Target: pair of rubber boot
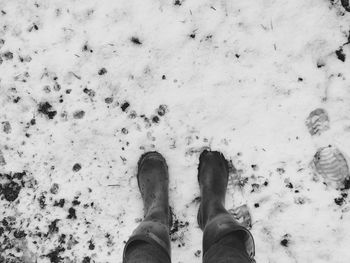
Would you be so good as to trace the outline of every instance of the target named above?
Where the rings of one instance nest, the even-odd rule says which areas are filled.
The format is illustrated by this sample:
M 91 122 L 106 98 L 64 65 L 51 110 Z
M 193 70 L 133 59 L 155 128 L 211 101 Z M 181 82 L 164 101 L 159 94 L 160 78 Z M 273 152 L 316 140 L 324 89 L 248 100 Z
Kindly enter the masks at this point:
M 228 181 L 228 165 L 227 161 L 221 153 L 204 150 L 199 157 L 198 178 L 201 194 L 201 203 L 199 209 L 197 218 L 199 226 L 203 231 L 203 258 L 210 249 L 210 248 L 226 236 L 234 234 L 242 242 L 250 261 L 254 262 L 254 257 L 255 251 L 253 238 L 249 230 L 239 224 L 228 212 L 224 207 L 226 190 Z M 171 262 L 171 248 L 169 234 L 169 230 L 172 220 L 168 198 L 168 185 L 169 181 L 168 168 L 165 160 L 158 152 L 149 152 L 140 157 L 138 164 L 138 171 L 137 176 L 139 188 L 143 199 L 145 216 L 144 219 L 135 230 L 125 246 L 123 256 L 123 261 L 126 262 L 126 255 L 132 247 L 142 242 L 155 246 L 161 249 L 168 258 L 167 262 Z

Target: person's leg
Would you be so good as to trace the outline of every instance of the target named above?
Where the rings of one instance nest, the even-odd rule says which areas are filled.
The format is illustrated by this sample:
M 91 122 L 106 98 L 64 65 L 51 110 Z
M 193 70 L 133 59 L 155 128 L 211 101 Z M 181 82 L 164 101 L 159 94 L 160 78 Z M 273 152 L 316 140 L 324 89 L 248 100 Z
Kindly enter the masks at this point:
M 206 263 L 251 263 L 252 261 L 248 255 L 246 251 L 245 245 L 240 238 L 236 236 L 236 232 L 223 237 L 217 242 L 212 245 L 205 254 L 203 258 L 203 262 Z
M 142 241 L 137 244 L 135 244 L 128 249 L 125 255 L 124 262 L 129 263 L 170 263 L 169 255 L 162 249 L 152 244 L 145 242 Z
M 171 253 L 170 249 L 169 226 L 170 219 L 169 214 L 168 191 L 168 171 L 165 159 L 158 152 L 150 152 L 143 155 L 138 162 L 138 172 L 137 176 L 139 188 L 142 196 L 144 207 L 144 219 L 134 231 L 125 246 L 123 256 L 123 263 L 171 263 L 170 257 Z
M 221 153 L 217 152 L 203 151 L 200 157 L 200 162 L 198 168 L 198 177 L 201 193 L 201 204 L 198 213 L 198 223 L 203 231 L 203 263 L 247 263 L 254 262 L 254 257 L 255 251 L 253 238 L 249 230 L 239 224 L 228 212 L 224 207 L 225 201 L 225 197 L 228 179 L 228 165 L 227 161 Z

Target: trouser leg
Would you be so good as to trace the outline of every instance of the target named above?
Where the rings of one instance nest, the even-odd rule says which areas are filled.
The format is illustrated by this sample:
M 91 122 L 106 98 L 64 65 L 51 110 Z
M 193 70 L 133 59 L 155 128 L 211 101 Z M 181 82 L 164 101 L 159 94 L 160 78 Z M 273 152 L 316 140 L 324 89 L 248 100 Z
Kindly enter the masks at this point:
M 126 252 L 124 259 L 124 263 L 170 263 L 170 261 L 169 257 L 165 251 L 161 248 L 153 244 L 150 244 L 146 242 L 142 241 L 137 241 L 139 242 L 133 242 L 135 243 L 131 246 L 129 248 Z
M 252 262 L 247 254 L 245 245 L 240 237 L 237 237 L 236 233 L 232 233 L 223 237 L 216 243 L 212 245 L 206 253 L 203 258 L 203 263 L 250 263 Z
M 133 259 L 138 258 L 142 259 L 141 255 L 153 260 L 154 261 L 146 261 L 144 262 L 161 263 L 171 263 L 170 248 L 169 227 L 161 223 L 152 221 L 143 221 L 135 230 L 124 247 L 123 260 L 124 263 L 139 262 L 141 263 L 143 261 L 129 261 L 131 256 Z
M 208 263 L 227 263 L 225 262 L 239 263 L 254 262 L 255 247 L 253 238 L 249 230 L 242 226 L 227 213 L 225 213 L 217 216 L 207 223 L 206 227 L 204 228 L 203 239 L 203 262 Z

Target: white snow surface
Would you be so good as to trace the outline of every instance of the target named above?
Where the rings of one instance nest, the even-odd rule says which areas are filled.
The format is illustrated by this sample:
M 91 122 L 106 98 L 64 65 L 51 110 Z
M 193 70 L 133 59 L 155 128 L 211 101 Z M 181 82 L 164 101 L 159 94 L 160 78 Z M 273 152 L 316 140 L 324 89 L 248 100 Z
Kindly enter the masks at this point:
M 230 175 L 226 204 L 227 210 L 247 204 L 252 218 L 251 231 L 256 241 L 256 262 L 317 262 L 348 263 L 350 256 L 350 208 L 347 196 L 339 206 L 335 200 L 348 192 L 332 188 L 315 179 L 310 165 L 317 148 L 331 144 L 339 148 L 345 156 L 350 155 L 350 53 L 349 47 L 350 13 L 345 12 L 339 1 L 317 0 L 247 0 L 243 1 L 213 0 L 192 1 L 138 0 L 72 0 L 50 1 L 0 0 L 0 55 L 0 123 L 9 122 L 11 129 L 0 129 L 1 180 L 6 180 L 4 175 L 25 171 L 26 186 L 22 187 L 16 200 L 9 202 L 2 196 L 0 202 L 0 221 L 13 222 L 13 229 L 24 230 L 26 237 L 13 238 L 14 230 L 6 230 L 0 237 L 0 241 L 13 244 L 13 248 L 1 248 L 3 260 L 18 259 L 12 262 L 111 262 L 121 262 L 124 244 L 143 216 L 141 197 L 138 190 L 136 176 L 137 161 L 144 151 L 156 150 L 163 154 L 168 163 L 170 176 L 170 201 L 176 218 L 182 225 L 172 238 L 172 262 L 201 262 L 201 245 L 202 233 L 196 221 L 199 191 L 197 180 L 198 157 L 203 146 L 221 151 L 236 168 Z M 309 134 L 305 121 L 310 112 L 317 108 L 324 108 L 330 116 L 330 129 L 319 136 Z M 46 101 L 57 114 L 51 118 L 37 110 Z M 165 105 L 165 115 L 154 118 L 160 105 Z M 48 233 L 49 226 L 56 218 L 58 230 Z M 66 218 L 72 206 L 76 212 L 76 218 Z M 338 58 L 336 51 L 342 49 L 346 61 Z M 71 169 L 77 162 L 82 166 L 78 172 Z M 62 207 L 53 204 L 60 199 L 66 200 Z M 74 117 L 75 111 L 84 111 L 83 117 Z M 62 247 L 55 258 L 50 253 Z M 41 196 L 45 196 L 45 205 L 40 205 Z M 13 58 L 5 57 L 8 51 L 13 53 Z M 66 241 L 60 243 L 63 233 Z M 287 245 L 280 244 L 286 238 Z

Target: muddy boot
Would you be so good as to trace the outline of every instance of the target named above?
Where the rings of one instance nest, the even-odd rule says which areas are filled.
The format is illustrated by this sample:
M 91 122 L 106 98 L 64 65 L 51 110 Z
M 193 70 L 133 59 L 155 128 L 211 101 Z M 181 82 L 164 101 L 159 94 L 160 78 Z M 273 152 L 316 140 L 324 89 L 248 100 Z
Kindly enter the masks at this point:
M 199 209 L 197 218 L 200 228 L 204 231 L 203 236 L 203 257 L 204 257 L 209 248 L 226 236 L 231 234 L 239 238 L 242 242 L 248 256 L 252 261 L 255 253 L 254 241 L 252 236 L 248 229 L 239 224 L 228 212 L 225 208 L 225 197 L 228 180 L 228 162 L 222 154 L 218 152 L 213 152 L 205 150 L 201 154 L 199 159 L 200 161 L 198 168 L 198 181 L 200 186 L 201 196 L 201 203 Z
M 143 155 L 142 155 L 138 163 L 138 172 L 137 174 L 138 184 L 144 204 L 144 219 L 135 230 L 125 246 L 123 256 L 123 261 L 125 262 L 126 255 L 131 247 L 140 243 L 141 242 L 153 245 L 161 250 L 162 254 L 166 254 L 170 263 L 170 253 L 171 255 L 169 232 L 169 224 L 171 224 L 171 219 L 169 215 L 168 190 L 169 177 L 168 174 L 168 168 L 165 160 L 158 152 L 149 152 Z

